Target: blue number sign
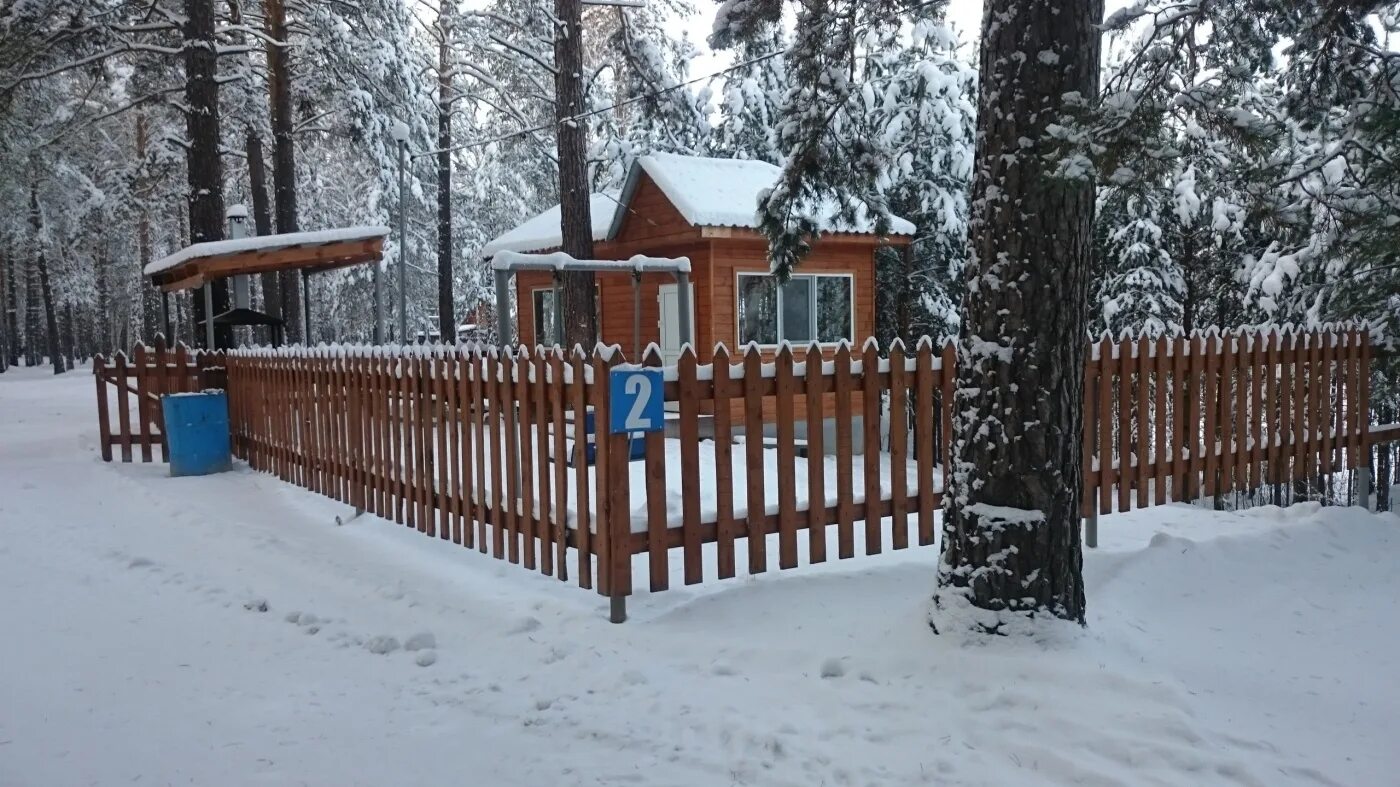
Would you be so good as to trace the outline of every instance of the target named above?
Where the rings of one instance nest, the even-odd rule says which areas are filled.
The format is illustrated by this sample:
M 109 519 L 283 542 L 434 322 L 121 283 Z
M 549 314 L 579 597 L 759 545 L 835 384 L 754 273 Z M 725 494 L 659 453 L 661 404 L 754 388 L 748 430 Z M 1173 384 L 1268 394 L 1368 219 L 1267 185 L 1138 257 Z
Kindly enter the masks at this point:
M 661 369 L 611 370 L 609 380 L 610 397 L 609 402 L 610 417 L 609 432 L 615 434 L 637 432 L 658 431 L 664 429 L 664 410 L 663 377 Z

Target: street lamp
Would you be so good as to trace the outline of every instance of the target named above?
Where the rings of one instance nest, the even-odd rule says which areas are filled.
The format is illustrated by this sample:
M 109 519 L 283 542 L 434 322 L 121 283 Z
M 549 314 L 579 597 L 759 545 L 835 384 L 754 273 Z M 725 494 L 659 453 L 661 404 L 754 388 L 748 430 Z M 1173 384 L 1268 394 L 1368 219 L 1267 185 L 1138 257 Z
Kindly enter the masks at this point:
M 398 143 L 399 191 L 399 254 L 398 287 L 398 333 L 400 342 L 406 341 L 407 332 L 406 299 L 406 275 L 408 243 L 406 233 L 406 163 L 409 128 L 402 120 L 397 120 L 391 130 L 392 137 Z M 382 336 L 382 319 L 377 318 L 377 329 Z M 379 288 L 376 284 L 376 294 L 377 304 L 380 297 Z

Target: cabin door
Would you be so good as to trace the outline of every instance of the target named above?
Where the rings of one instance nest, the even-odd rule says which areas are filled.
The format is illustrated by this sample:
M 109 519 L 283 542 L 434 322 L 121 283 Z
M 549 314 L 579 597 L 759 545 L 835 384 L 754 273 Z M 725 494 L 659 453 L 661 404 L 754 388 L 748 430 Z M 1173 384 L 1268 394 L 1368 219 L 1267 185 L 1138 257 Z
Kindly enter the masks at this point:
M 682 346 L 689 337 L 681 337 L 680 326 L 677 283 L 659 285 L 658 295 L 659 305 L 659 333 L 661 354 L 665 365 L 675 365 L 678 361 Z M 691 327 L 695 330 L 694 313 L 694 287 L 692 282 L 690 286 L 691 292 Z

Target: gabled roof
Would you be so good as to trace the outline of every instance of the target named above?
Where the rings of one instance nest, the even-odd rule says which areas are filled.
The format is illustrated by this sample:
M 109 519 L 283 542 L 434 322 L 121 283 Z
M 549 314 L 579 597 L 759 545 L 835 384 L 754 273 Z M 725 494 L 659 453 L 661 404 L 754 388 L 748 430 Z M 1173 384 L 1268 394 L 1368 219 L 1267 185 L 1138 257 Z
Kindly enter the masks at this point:
M 758 228 L 757 204 L 760 194 L 776 184 L 782 169 L 765 161 L 691 156 L 666 153 L 654 153 L 637 159 L 630 169 L 619 202 L 629 205 L 643 171 L 652 179 L 686 220 L 694 226 Z M 857 222 L 845 222 L 838 218 L 838 204 L 829 200 L 820 211 L 819 224 L 823 232 L 860 234 L 875 232 L 875 220 L 865 215 L 864 205 L 857 205 Z M 913 235 L 916 227 L 905 219 L 892 217 L 890 235 Z M 617 211 L 609 237 L 616 237 L 625 216 L 624 211 Z
M 559 248 L 562 243 L 560 206 L 556 204 L 500 236 L 483 247 L 481 253 L 482 257 L 490 257 L 500 251 L 531 252 Z M 607 241 L 619 200 L 616 192 L 592 193 L 590 200 L 590 212 L 592 224 L 592 241 Z
M 621 193 L 601 193 L 592 195 L 590 208 L 593 241 L 613 240 L 619 234 L 642 174 L 648 175 L 687 222 L 696 227 L 758 228 L 757 203 L 760 193 L 776 184 L 781 171 L 777 166 L 761 161 L 654 153 L 637 159 L 630 168 Z M 555 205 L 487 244 L 481 251 L 482 257 L 490 257 L 499 251 L 533 252 L 556 249 L 562 244 L 559 206 Z M 853 222 L 840 221 L 837 204 L 833 201 L 823 207 L 821 225 L 823 233 L 868 234 L 875 232 L 875 221 L 865 216 L 864 206 L 857 206 L 858 220 Z M 890 235 L 913 235 L 916 227 L 905 219 L 892 217 Z

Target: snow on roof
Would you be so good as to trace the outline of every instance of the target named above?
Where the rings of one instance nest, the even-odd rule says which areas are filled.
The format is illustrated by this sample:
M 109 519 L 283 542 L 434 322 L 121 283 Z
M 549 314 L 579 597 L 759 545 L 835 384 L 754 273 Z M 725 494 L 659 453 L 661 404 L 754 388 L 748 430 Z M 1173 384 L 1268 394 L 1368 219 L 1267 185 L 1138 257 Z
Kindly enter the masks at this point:
M 758 225 L 757 205 L 760 194 L 778 181 L 782 169 L 765 161 L 690 156 L 666 153 L 655 153 L 639 158 L 629 173 L 621 202 L 628 203 L 640 173 L 645 171 L 688 222 L 695 226 L 725 226 L 757 229 Z M 858 207 L 859 219 L 853 223 L 839 221 L 837 203 L 829 200 L 823 207 L 820 224 L 823 231 L 838 233 L 874 233 L 875 221 L 865 215 L 864 205 Z M 913 224 L 899 217 L 892 217 L 891 235 L 912 235 L 916 231 Z M 622 217 L 619 213 L 618 224 L 610 235 L 616 235 Z
M 628 211 L 624 207 L 630 203 L 641 174 L 646 172 L 687 221 L 694 226 L 758 228 L 757 203 L 759 194 L 776 183 L 781 171 L 777 166 L 761 161 L 655 153 L 638 158 L 632 166 L 621 194 L 611 192 L 591 194 L 592 240 L 603 241 L 616 237 Z M 560 207 L 555 205 L 492 241 L 482 248 L 480 256 L 488 258 L 501 251 L 533 252 L 557 248 L 562 244 L 560 228 Z M 859 219 L 853 224 L 837 220 L 837 204 L 830 202 L 824 207 L 821 225 L 823 232 L 844 233 L 874 233 L 875 221 L 865 215 L 864 206 L 858 206 Z M 892 217 L 890 235 L 914 235 L 915 226 L 901 217 Z
M 557 248 L 562 245 L 560 206 L 555 205 L 500 236 L 483 247 L 480 253 L 482 257 L 491 257 L 501 251 L 529 252 Z M 614 192 L 591 194 L 590 209 L 592 225 L 592 241 L 602 241 L 607 239 L 618 207 L 618 195 Z
M 249 252 L 367 240 L 388 237 L 389 229 L 383 226 L 358 226 L 352 227 L 306 232 L 280 234 L 194 244 L 149 264 L 144 269 L 144 274 L 148 276 L 168 270 L 191 260 Z

